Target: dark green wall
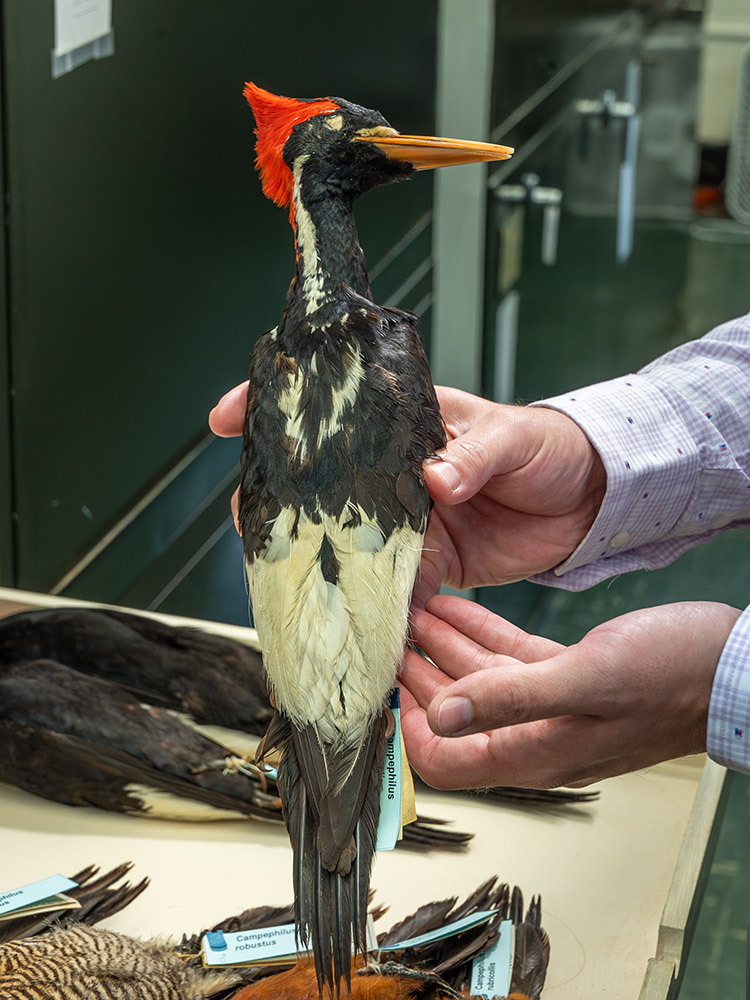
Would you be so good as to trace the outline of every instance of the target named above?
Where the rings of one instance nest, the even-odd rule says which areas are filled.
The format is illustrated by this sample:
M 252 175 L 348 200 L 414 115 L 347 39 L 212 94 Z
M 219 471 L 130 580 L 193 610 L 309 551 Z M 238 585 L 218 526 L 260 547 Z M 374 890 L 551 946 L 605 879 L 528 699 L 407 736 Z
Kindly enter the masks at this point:
M 292 242 L 284 214 L 263 199 L 253 167 L 252 118 L 240 93 L 246 79 L 291 96 L 339 95 L 379 109 L 402 130 L 431 132 L 434 120 L 435 4 L 408 5 L 388 0 L 371 9 L 346 3 L 261 5 L 240 0 L 132 0 L 114 5 L 115 54 L 52 80 L 53 4 L 6 0 L 2 5 L 7 180 L 10 326 L 2 353 L 11 357 L 12 423 L 0 412 L 0 448 L 12 459 L 16 491 L 15 520 L 5 491 L 0 497 L 0 555 L 4 580 L 29 589 L 48 589 L 206 433 L 206 413 L 223 391 L 244 377 L 249 349 L 257 336 L 278 319 L 292 270 Z M 361 238 L 372 264 L 430 209 L 430 181 L 421 177 L 411 184 L 373 193 L 359 212 Z M 180 506 L 198 505 L 236 458 L 231 448 L 207 463 L 206 480 Z M 162 511 L 136 561 L 157 550 L 175 528 L 169 509 Z M 15 540 L 15 573 L 9 578 L 7 540 Z M 120 557 L 123 579 L 136 572 L 125 553 Z

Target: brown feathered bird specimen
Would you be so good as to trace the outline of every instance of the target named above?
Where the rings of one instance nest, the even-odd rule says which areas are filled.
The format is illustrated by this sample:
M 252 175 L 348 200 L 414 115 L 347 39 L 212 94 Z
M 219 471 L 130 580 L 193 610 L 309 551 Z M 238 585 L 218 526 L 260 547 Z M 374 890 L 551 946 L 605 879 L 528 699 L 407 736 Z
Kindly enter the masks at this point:
M 90 868 L 73 876 L 80 886 L 65 893 L 81 901 L 81 909 L 19 918 L 0 922 L 0 999 L 5 1000 L 171 1000 L 201 1000 L 229 990 L 240 979 L 235 973 L 210 971 L 188 966 L 171 945 L 155 941 L 142 942 L 122 934 L 88 926 L 113 915 L 136 898 L 147 887 L 147 879 L 134 886 L 125 883 L 116 886 L 131 866 L 123 865 L 106 875 L 96 878 L 96 869 Z
M 0 922 L 0 1000 L 199 1000 L 228 995 L 241 979 L 232 971 L 207 970 L 189 965 L 178 953 L 175 945 L 162 940 L 141 941 L 120 933 L 90 926 L 114 915 L 138 897 L 148 885 L 148 878 L 134 885 L 121 881 L 133 866 L 125 864 L 100 877 L 96 868 L 91 867 L 71 877 L 79 886 L 65 892 L 82 904 L 79 909 L 20 917 Z
M 508 919 L 513 922 L 514 948 L 509 997 L 518 1000 L 538 1000 L 545 982 L 550 950 L 548 937 L 541 926 L 541 901 L 535 897 L 524 915 L 521 890 L 491 878 L 461 903 L 455 897 L 425 905 L 378 936 L 378 949 L 385 949 L 436 930 L 479 911 L 494 910 L 496 914 L 489 920 L 453 936 L 395 950 L 374 951 L 367 960 L 360 955 L 352 959 L 350 971 L 352 996 L 357 1000 L 452 1000 L 470 995 L 472 960 L 496 942 L 500 921 Z M 286 969 L 269 966 L 242 970 L 243 977 L 251 982 L 234 994 L 233 1000 L 316 1000 L 319 994 L 316 972 L 312 960 L 305 959 Z M 236 931 L 288 922 L 291 918 L 291 909 L 261 909 L 249 911 L 216 925 L 213 930 Z M 198 950 L 199 938 L 183 941 L 182 947 L 189 951 Z
M 105 874 L 99 876 L 99 869 L 94 866 L 90 866 L 70 877 L 78 886 L 67 890 L 65 895 L 79 901 L 79 908 L 72 910 L 42 912 L 13 917 L 9 915 L 0 924 L 0 945 L 10 941 L 14 941 L 40 934 L 50 929 L 80 923 L 93 924 L 113 916 L 137 898 L 148 887 L 149 879 L 145 878 L 135 885 L 122 881 L 132 868 L 132 864 L 125 863 Z
M 182 937 L 182 942 L 142 941 L 120 933 L 87 926 L 115 913 L 141 894 L 147 883 L 115 885 L 130 868 L 127 864 L 97 879 L 93 868 L 72 877 L 81 887 L 68 891 L 83 903 L 80 910 L 6 922 L 0 947 L 0 999 L 5 1000 L 205 1000 L 317 1000 L 318 981 L 310 959 L 289 967 L 267 966 L 219 970 L 204 969 L 197 956 L 204 931 Z M 352 994 L 358 1000 L 453 1000 L 468 995 L 472 959 L 494 943 L 500 921 L 509 917 L 514 923 L 515 950 L 509 995 L 516 1000 L 539 1000 L 549 960 L 549 941 L 540 925 L 541 905 L 535 898 L 524 917 L 520 890 L 490 879 L 460 904 L 455 897 L 424 906 L 377 937 L 379 950 L 415 938 L 481 910 L 495 910 L 493 918 L 449 938 L 389 951 L 375 951 L 366 964 L 361 956 L 351 962 Z M 212 929 L 232 932 L 269 927 L 293 921 L 293 906 L 260 906 L 219 922 Z M 386 910 L 378 906 L 372 912 L 377 920 Z

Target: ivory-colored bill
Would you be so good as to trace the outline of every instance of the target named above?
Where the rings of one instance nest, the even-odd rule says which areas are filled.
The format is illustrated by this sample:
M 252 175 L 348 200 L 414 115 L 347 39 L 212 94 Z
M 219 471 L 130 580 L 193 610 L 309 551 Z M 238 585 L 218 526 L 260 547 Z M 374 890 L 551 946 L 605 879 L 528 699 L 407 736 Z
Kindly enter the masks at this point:
M 378 146 L 387 156 L 409 162 L 417 170 L 431 169 L 443 166 L 455 165 L 486 161 L 496 161 L 509 159 L 514 151 L 512 147 L 483 142 L 436 137 L 405 135 L 396 133 L 391 135 L 375 134 L 355 136 L 358 141 L 368 141 Z

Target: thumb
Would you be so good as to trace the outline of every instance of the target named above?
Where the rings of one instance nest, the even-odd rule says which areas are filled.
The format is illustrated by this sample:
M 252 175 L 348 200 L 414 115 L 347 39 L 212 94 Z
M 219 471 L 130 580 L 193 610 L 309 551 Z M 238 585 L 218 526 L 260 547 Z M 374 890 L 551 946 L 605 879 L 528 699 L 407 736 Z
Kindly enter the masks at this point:
M 432 730 L 440 736 L 461 736 L 529 722 L 569 715 L 598 714 L 592 711 L 592 687 L 589 666 L 581 656 L 579 646 L 565 649 L 549 659 L 530 664 L 524 664 L 507 656 L 507 664 L 476 671 L 447 686 L 429 705 L 427 719 Z
M 454 504 L 468 500 L 481 490 L 490 478 L 500 472 L 507 471 L 507 457 L 500 441 L 489 438 L 485 429 L 476 426 L 466 433 L 452 440 L 432 458 L 424 463 L 424 477 L 430 493 L 434 500 L 445 503 Z

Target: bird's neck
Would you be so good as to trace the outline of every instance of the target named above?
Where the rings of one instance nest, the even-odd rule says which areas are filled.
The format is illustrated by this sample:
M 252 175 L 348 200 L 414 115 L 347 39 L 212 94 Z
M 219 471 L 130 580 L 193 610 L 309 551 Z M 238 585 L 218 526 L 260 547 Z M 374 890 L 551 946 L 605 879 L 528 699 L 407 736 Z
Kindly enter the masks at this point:
M 344 298 L 344 285 L 368 299 L 371 295 L 369 278 L 363 253 L 359 243 L 351 201 L 318 193 L 314 182 L 307 181 L 295 172 L 293 225 L 294 223 L 297 261 L 296 294 L 302 297 L 308 317 L 320 311 L 323 316 Z

